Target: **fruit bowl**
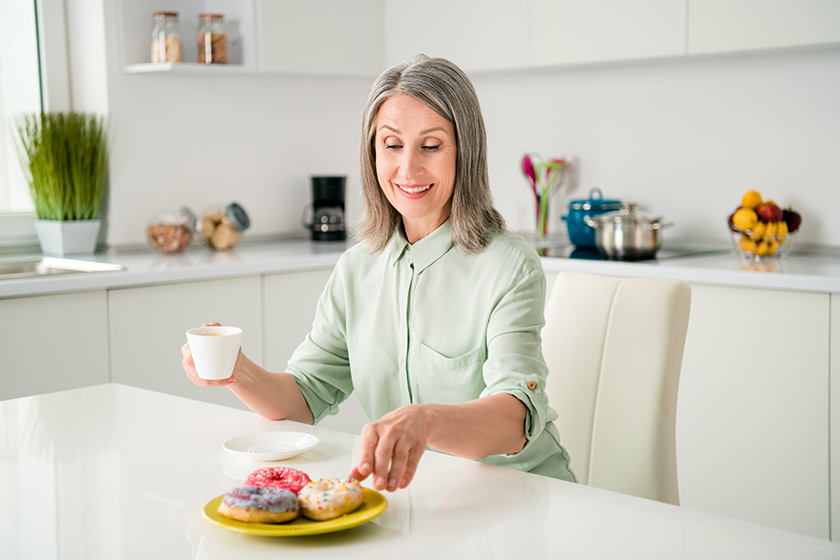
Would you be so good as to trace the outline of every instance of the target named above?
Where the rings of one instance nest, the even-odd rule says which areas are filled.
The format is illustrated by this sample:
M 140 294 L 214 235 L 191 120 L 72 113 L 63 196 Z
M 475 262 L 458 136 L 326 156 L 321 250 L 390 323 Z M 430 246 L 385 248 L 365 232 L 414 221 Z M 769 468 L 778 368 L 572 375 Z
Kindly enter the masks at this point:
M 790 207 L 784 210 L 771 200 L 764 200 L 756 190 L 751 190 L 743 195 L 741 205 L 728 218 L 728 224 L 731 234 L 735 251 L 743 258 L 756 261 L 784 257 L 789 254 L 792 248 L 795 235 L 802 223 L 802 216 Z
M 753 260 L 773 259 L 787 256 L 791 250 L 797 233 L 771 234 L 765 234 L 757 233 L 751 230 L 743 230 L 730 224 L 731 236 L 736 253 L 742 257 Z

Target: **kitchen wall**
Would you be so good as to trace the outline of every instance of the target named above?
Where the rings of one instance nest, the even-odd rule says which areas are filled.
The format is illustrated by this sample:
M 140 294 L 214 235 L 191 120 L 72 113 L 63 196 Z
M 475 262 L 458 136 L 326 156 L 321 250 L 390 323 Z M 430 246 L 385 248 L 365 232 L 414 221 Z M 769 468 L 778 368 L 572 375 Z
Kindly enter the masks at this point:
M 725 218 L 738 204 L 743 191 L 755 188 L 783 205 L 792 204 L 806 219 L 800 241 L 840 246 L 834 208 L 840 206 L 840 47 L 794 50 L 471 75 L 483 106 L 489 137 L 491 181 L 496 202 L 514 230 L 533 230 L 531 196 L 518 169 L 524 151 L 577 158 L 578 176 L 575 190 L 561 191 L 554 202 L 554 231 L 564 228 L 558 218 L 568 199 L 585 197 L 590 187 L 599 187 L 609 197 L 631 199 L 677 223 L 665 239 L 727 241 Z M 361 113 L 371 78 L 354 78 L 248 75 L 124 74 L 119 67 L 116 1 L 103 0 L 108 106 L 115 129 L 111 166 L 107 242 L 114 245 L 144 243 L 144 225 L 155 211 L 187 204 L 199 212 L 209 205 L 237 200 L 250 212 L 253 226 L 250 235 L 301 234 L 300 215 L 309 199 L 310 174 L 348 174 L 348 213 L 351 220 L 360 212 L 357 158 Z

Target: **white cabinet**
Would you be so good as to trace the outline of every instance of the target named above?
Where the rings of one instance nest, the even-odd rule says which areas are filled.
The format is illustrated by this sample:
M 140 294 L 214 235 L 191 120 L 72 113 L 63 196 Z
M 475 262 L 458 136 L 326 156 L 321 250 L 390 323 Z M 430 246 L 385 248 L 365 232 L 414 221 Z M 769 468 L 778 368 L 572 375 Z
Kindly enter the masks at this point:
M 262 358 L 261 281 L 259 275 L 241 278 L 109 290 L 108 306 L 112 381 L 129 385 L 224 405 L 247 409 L 226 387 L 200 387 L 193 384 L 186 376 L 181 365 L 180 347 L 186 342 L 185 331 L 209 321 L 243 328 L 242 350 L 256 362 Z
M 680 382 L 677 423 L 678 472 L 681 506 L 823 538 L 829 539 L 829 294 L 821 294 L 700 286 L 692 286 L 692 306 Z
M 832 540 L 840 542 L 840 294 L 831 294 L 830 354 L 830 403 L 831 417 L 830 432 L 831 436 L 830 443 L 831 455 L 830 459 L 831 471 L 831 530 Z
M 108 335 L 105 290 L 6 299 L 0 300 L 0 400 L 89 386 L 108 382 Z
M 840 38 L 840 3 L 836 0 L 690 0 L 688 23 L 688 54 L 698 54 L 743 51 L 759 49 L 792 47 L 839 42 Z
M 390 66 L 410 59 L 419 53 L 435 57 L 444 57 L 454 62 L 466 72 L 474 71 L 522 68 L 529 66 L 528 49 L 530 2 L 515 2 L 507 0 L 430 0 L 420 3 L 406 0 L 384 2 L 384 36 L 386 64 Z
M 263 276 L 264 283 L 265 367 L 271 371 L 284 371 L 293 352 L 310 331 L 315 315 L 318 300 L 332 271 L 332 269 L 270 275 Z M 357 434 L 361 432 L 361 427 L 369 421 L 354 393 L 340 406 L 340 411 L 337 415 L 326 418 L 319 425 L 324 427 Z
M 259 71 L 270 72 L 329 75 L 362 75 L 377 76 L 384 68 L 384 60 L 382 34 L 382 0 L 306 0 L 256 0 Z
M 528 36 L 532 65 L 542 66 L 678 56 L 686 55 L 686 0 L 559 0 L 531 0 L 531 24 Z

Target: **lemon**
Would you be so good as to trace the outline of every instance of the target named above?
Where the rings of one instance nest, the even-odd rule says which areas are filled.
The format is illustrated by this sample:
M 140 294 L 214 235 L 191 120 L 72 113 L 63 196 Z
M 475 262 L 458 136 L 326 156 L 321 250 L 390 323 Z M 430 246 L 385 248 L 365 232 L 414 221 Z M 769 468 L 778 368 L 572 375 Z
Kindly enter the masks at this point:
M 744 194 L 742 201 L 742 207 L 755 209 L 757 207 L 762 203 L 762 199 L 761 194 L 754 190 L 751 190 Z
M 734 225 L 742 230 L 746 229 L 747 230 L 752 229 L 753 225 L 758 221 L 757 215 L 753 209 L 749 208 L 741 207 L 734 214 L 732 220 Z

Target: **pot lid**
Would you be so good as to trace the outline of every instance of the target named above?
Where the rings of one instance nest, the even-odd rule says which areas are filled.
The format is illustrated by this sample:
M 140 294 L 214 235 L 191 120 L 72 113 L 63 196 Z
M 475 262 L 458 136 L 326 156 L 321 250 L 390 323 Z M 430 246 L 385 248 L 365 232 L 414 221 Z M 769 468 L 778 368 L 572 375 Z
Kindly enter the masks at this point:
M 602 194 L 599 188 L 592 188 L 589 193 L 589 199 L 573 200 L 569 202 L 569 208 L 575 210 L 620 210 L 622 203 L 620 200 L 608 199 L 603 199 Z
M 659 223 L 664 219 L 660 216 L 654 216 L 639 214 L 635 203 L 622 203 L 620 210 L 614 211 L 591 217 L 591 220 L 597 223 L 624 223 L 647 224 L 654 224 Z

